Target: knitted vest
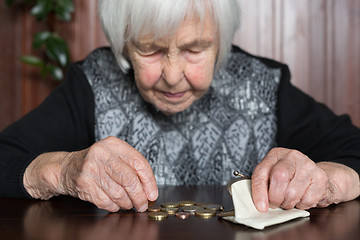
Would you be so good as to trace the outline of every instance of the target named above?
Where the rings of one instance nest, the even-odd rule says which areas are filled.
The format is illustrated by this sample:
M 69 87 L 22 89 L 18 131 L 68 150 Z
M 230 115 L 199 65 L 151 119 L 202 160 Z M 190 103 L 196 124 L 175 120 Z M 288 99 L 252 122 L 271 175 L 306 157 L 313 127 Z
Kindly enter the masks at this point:
M 144 101 L 137 90 L 132 72 L 125 74 L 119 68 L 113 54 L 109 48 L 102 48 L 93 52 L 80 66 L 86 75 L 94 93 L 95 103 L 95 137 L 97 141 L 110 136 L 115 136 L 125 141 L 144 155 L 150 163 L 156 178 L 158 185 L 190 185 L 213 184 L 225 184 L 230 180 L 234 169 L 250 176 L 254 168 L 268 152 L 272 148 L 276 146 L 275 138 L 277 130 L 276 108 L 277 100 L 277 91 L 281 75 L 280 69 L 269 68 L 258 59 L 238 51 L 233 51 L 230 56 L 226 67 L 215 75 L 212 83 L 206 94 L 184 111 L 173 115 L 167 116 L 158 111 L 155 107 Z

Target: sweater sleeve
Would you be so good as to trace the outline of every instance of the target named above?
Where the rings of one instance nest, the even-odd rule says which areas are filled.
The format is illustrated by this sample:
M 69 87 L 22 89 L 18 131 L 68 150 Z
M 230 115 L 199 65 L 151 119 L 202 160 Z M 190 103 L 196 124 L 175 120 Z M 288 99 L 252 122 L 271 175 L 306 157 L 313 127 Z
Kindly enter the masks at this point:
M 296 149 L 307 155 L 316 162 L 323 161 L 329 161 L 341 163 L 350 167 L 360 174 L 360 130 L 351 123 L 350 119 L 347 115 L 337 116 L 323 104 L 317 102 L 312 98 L 293 86 L 290 82 L 290 73 L 288 67 L 283 65 L 282 76 L 278 93 L 278 130 L 277 141 L 279 146 Z
M 92 90 L 85 76 L 79 67 L 75 64 L 71 64 L 68 69 L 65 80 L 60 86 L 56 88 L 50 96 L 37 108 L 18 121 L 11 125 L 0 133 L 0 197 L 31 197 L 27 193 L 23 185 L 23 175 L 28 165 L 39 155 L 46 152 L 63 151 L 75 151 L 89 147 L 94 141 L 94 102 Z

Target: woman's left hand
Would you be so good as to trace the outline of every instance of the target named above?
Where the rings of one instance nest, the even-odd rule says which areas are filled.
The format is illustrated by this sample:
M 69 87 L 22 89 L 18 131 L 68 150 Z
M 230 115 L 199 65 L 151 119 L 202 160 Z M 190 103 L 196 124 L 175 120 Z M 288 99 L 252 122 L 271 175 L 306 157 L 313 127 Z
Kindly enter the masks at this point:
M 323 162 L 315 163 L 305 155 L 298 151 L 284 148 L 273 148 L 256 167 L 252 176 L 252 195 L 254 203 L 258 210 L 262 212 L 267 211 L 269 207 L 274 208 L 280 207 L 286 209 L 291 209 L 295 207 L 299 209 L 308 209 L 314 207 L 325 207 L 333 203 L 337 203 L 347 201 L 354 199 L 360 195 L 360 184 L 359 175 L 353 169 L 341 164 L 330 162 Z

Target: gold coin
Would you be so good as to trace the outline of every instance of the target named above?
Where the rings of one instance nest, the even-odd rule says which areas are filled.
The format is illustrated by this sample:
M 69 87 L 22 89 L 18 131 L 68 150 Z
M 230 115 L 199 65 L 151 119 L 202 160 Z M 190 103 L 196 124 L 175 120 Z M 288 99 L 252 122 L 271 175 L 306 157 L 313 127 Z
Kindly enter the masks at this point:
M 161 207 L 166 208 L 175 208 L 179 207 L 179 203 L 177 202 L 163 202 L 165 203 L 161 203 Z
M 231 211 L 226 211 L 218 214 L 218 217 L 222 217 L 235 216 L 235 210 L 229 210 Z
M 208 204 L 203 207 L 206 209 L 210 209 L 216 211 L 222 211 L 224 210 L 223 206 L 222 206 L 218 204 Z
M 190 213 L 184 212 L 178 212 L 174 215 L 177 215 L 175 216 L 181 219 L 185 219 L 189 217 L 190 215 Z
M 185 207 L 181 207 L 181 209 L 183 212 L 187 212 L 193 214 L 197 213 L 195 212 L 201 210 L 202 210 L 205 208 L 198 206 L 183 206 Z
M 202 202 L 196 202 L 195 206 L 196 205 L 197 206 L 206 207 L 204 206 L 209 204 L 210 203 Z
M 185 201 L 180 201 L 179 204 L 180 207 L 191 206 L 193 206 L 197 203 L 194 201 L 187 200 Z
M 209 218 L 211 218 L 215 216 L 216 215 L 216 211 L 209 209 L 202 209 L 204 210 L 200 210 L 195 212 L 195 216 L 206 219 Z
M 165 212 L 171 215 L 175 214 L 178 210 L 178 208 L 175 208 L 169 207 L 167 208 L 161 208 L 161 211 Z
M 148 215 L 148 217 L 156 220 L 163 220 L 168 217 L 168 213 L 160 211 L 158 212 L 150 212 Z
M 160 206 L 153 206 L 149 207 L 147 211 L 150 212 L 158 212 L 162 209 L 161 208 Z

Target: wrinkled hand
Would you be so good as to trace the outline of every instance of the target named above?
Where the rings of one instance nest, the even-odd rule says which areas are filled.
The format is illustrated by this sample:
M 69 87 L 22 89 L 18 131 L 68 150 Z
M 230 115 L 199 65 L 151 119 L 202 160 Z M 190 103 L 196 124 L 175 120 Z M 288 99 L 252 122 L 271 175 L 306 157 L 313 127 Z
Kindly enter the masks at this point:
M 41 155 L 30 164 L 24 175 L 24 186 L 32 197 L 46 199 L 58 194 L 70 195 L 93 203 L 98 207 L 113 212 L 123 209 L 129 209 L 134 207 L 139 211 L 145 211 L 148 207 L 148 200 L 153 201 L 157 199 L 158 195 L 158 191 L 155 178 L 149 163 L 140 153 L 125 142 L 115 137 L 109 137 L 96 143 L 89 148 L 78 152 L 66 153 L 53 153 Z M 34 180 L 34 173 L 44 177 L 38 177 Z M 50 169 L 46 174 L 44 169 Z
M 286 209 L 291 209 L 295 207 L 299 209 L 308 209 L 314 207 L 325 207 L 333 203 L 337 203 L 352 200 L 359 196 L 360 192 L 360 186 L 359 175 L 352 169 L 344 165 L 330 162 L 323 162 L 315 163 L 305 155 L 298 151 L 284 148 L 273 148 L 256 167 L 252 176 L 252 195 L 254 203 L 258 210 L 262 212 L 267 211 L 269 207 L 273 208 L 280 207 Z

